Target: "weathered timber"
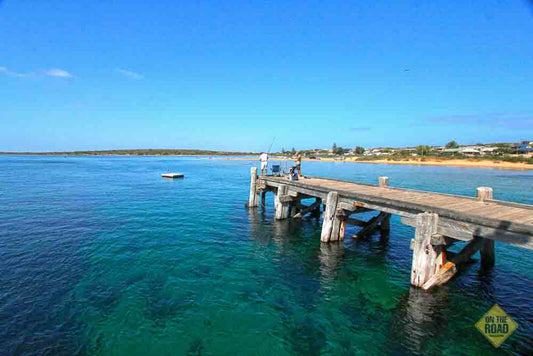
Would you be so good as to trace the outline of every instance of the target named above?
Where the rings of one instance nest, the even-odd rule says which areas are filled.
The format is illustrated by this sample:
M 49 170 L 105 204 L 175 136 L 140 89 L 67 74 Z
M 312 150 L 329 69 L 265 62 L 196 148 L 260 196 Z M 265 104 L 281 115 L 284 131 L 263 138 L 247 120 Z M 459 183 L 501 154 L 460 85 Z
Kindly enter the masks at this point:
M 257 167 L 252 167 L 251 170 L 251 174 L 250 189 L 248 205 L 250 207 L 257 207 L 258 205 L 259 195 L 256 189 L 257 175 Z
M 275 206 L 275 219 L 300 218 L 310 212 L 320 215 L 320 204 L 324 201 L 324 209 L 321 242 L 335 242 L 343 239 L 346 223 L 363 227 L 357 235 L 362 236 L 379 228 L 383 233 L 390 229 L 390 214 L 400 215 L 402 223 L 416 228 L 415 237 L 411 242 L 413 253 L 411 284 L 418 287 L 429 288 L 446 282 L 458 271 L 461 266 L 471 260 L 472 254 L 479 250 L 483 267 L 491 267 L 494 263 L 494 241 L 511 244 L 524 248 L 533 249 L 533 206 L 516 203 L 494 200 L 491 188 L 483 187 L 477 188 L 477 197 L 469 197 L 388 187 L 388 178 L 380 177 L 378 186 L 323 178 L 313 178 L 307 177 L 298 181 L 289 181 L 282 177 L 264 176 L 257 177 L 255 173 L 251 180 L 255 179 L 255 192 L 251 189 L 250 200 L 258 201 L 257 194 L 261 193 L 262 205 L 264 201 L 263 192 L 276 191 Z M 445 248 L 459 241 L 468 241 L 467 246 L 458 254 L 447 252 Z M 379 215 L 367 221 L 350 217 L 350 215 L 368 211 L 378 211 Z M 315 197 L 316 201 L 308 206 L 301 204 L 300 200 Z
M 368 223 L 369 222 L 365 221 L 358 219 L 352 218 L 348 218 L 345 220 L 347 224 L 362 227 L 366 226 Z
M 387 213 L 384 213 L 385 215 L 380 225 L 380 229 L 382 232 L 386 232 L 390 231 L 390 220 L 391 214 Z
M 347 212 L 348 213 L 361 213 L 371 211 L 373 210 L 359 206 L 355 203 L 347 203 L 343 201 L 339 201 L 338 206 L 341 209 Z
M 411 284 L 418 287 L 422 287 L 435 273 L 443 264 L 444 261 L 438 261 L 438 257 L 442 258 L 441 247 L 431 245 L 431 237 L 437 233 L 438 215 L 430 213 L 422 213 L 417 215 L 417 220 L 413 250 L 413 254 L 411 276 Z
M 279 185 L 275 200 L 275 218 L 276 220 L 280 220 L 287 219 L 289 216 L 290 201 L 286 200 L 282 200 L 281 197 L 287 196 L 288 186 L 286 185 Z
M 441 217 L 470 224 L 475 227 L 490 228 L 520 235 L 533 236 L 533 225 L 528 219 L 518 220 L 508 219 L 505 224 L 495 216 L 483 213 L 486 209 L 496 205 L 503 211 L 508 211 L 512 208 L 522 212 L 530 211 L 533 217 L 533 206 L 493 200 L 489 202 L 480 203 L 477 198 L 397 188 L 388 188 L 384 190 L 380 187 L 364 184 L 321 178 L 307 178 L 300 181 L 288 181 L 278 177 L 260 177 L 267 180 L 269 185 L 288 184 L 293 189 L 302 193 L 325 199 L 328 192 L 334 190 L 338 192 L 341 202 L 352 203 L 357 202 L 357 206 L 387 212 L 398 215 L 411 217 L 422 212 L 429 212 L 436 213 Z M 459 209 L 449 208 L 448 204 L 436 203 L 440 199 L 444 199 L 450 202 L 464 202 L 463 206 L 473 206 L 473 204 L 479 204 L 473 213 L 465 213 Z M 518 245 L 528 248 L 533 248 L 533 243 L 528 247 L 529 237 L 527 242 L 521 241 Z
M 298 219 L 302 218 L 304 216 L 308 213 L 317 210 L 315 209 L 319 209 L 321 202 L 318 198 L 317 200 L 309 206 L 304 208 L 297 214 L 293 216 L 293 218 Z
M 506 223 L 502 221 L 502 228 L 498 229 L 481 226 L 473 224 L 439 217 L 439 224 L 437 229 L 437 233 L 462 241 L 471 241 L 474 235 L 511 244 L 520 247 L 529 249 L 533 249 L 533 236 L 513 232 L 506 230 Z M 416 226 L 416 220 L 409 217 L 402 217 L 401 222 L 406 225 L 412 226 Z
M 485 201 L 494 199 L 493 198 L 493 189 L 489 187 L 478 187 L 477 190 L 477 196 L 480 201 Z
M 301 201 L 302 200 L 298 197 L 293 197 L 291 202 L 290 203 L 290 217 L 292 218 L 300 212 L 300 207 L 302 206 Z
M 313 210 L 314 211 L 310 214 L 317 219 L 320 218 L 322 202 L 322 199 L 318 198 L 316 198 L 315 202 L 317 203 L 317 207 Z
M 295 202 L 292 202 L 290 205 L 290 214 L 289 214 L 291 218 L 294 218 L 295 215 L 298 214 L 299 210 Z
M 346 224 L 345 219 L 345 215 L 342 209 L 341 209 L 336 208 L 336 215 L 333 221 L 332 233 L 330 239 L 331 242 L 338 241 L 342 241 L 344 238 L 345 228 Z
M 447 261 L 437 273 L 432 276 L 422 287 L 426 291 L 432 288 L 443 284 L 449 281 L 457 272 L 457 265 L 451 261 Z
M 486 242 L 486 240 L 480 237 L 476 237 L 470 242 L 458 253 L 449 258 L 439 270 L 424 283 L 422 287 L 424 290 L 428 290 L 436 286 L 444 284 L 454 276 L 464 264 L 468 262 L 471 258 Z
M 293 202 L 295 200 L 294 197 L 288 194 L 284 194 L 280 196 L 279 197 L 279 201 L 284 203 Z
M 485 239 L 485 242 L 481 248 L 480 247 L 481 264 L 484 269 L 489 268 L 493 266 L 495 262 L 495 244 L 494 240 L 491 240 Z
M 326 207 L 323 216 L 323 222 L 321 234 L 321 241 L 324 242 L 337 241 L 339 231 L 334 229 L 334 222 L 340 218 L 337 216 L 337 212 L 338 192 L 332 191 L 327 194 L 326 203 Z M 339 224 L 335 225 L 340 228 Z
M 379 187 L 388 187 L 389 181 L 389 177 L 379 177 Z
M 261 194 L 261 207 L 264 208 L 265 208 L 266 204 L 266 191 L 262 191 Z
M 355 238 L 353 239 L 358 239 L 371 234 L 377 230 L 380 223 L 381 222 L 388 216 L 387 213 L 381 213 L 376 216 L 372 218 L 366 223 L 364 227 L 351 237 Z

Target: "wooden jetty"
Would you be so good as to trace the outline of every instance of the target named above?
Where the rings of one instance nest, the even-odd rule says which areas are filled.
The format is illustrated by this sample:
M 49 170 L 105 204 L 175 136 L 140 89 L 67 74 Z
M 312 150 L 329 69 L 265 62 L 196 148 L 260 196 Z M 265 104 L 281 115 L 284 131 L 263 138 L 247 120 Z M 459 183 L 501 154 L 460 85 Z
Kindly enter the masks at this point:
M 306 178 L 296 181 L 277 176 L 257 176 L 257 168 L 251 168 L 250 192 L 248 206 L 252 208 L 265 204 L 266 192 L 275 192 L 275 218 L 279 220 L 291 218 L 298 219 L 309 213 L 319 217 L 323 205 L 323 219 L 321 237 L 323 243 L 339 242 L 344 239 L 346 223 L 362 227 L 353 237 L 360 238 L 377 230 L 386 231 L 390 229 L 390 214 L 399 215 L 403 224 L 415 227 L 415 235 L 411 242 L 413 253 L 411 275 L 411 284 L 426 290 L 449 281 L 460 267 L 470 260 L 471 256 L 479 250 L 481 257 L 481 263 L 484 268 L 491 267 L 495 261 L 495 241 L 511 244 L 522 248 L 533 249 L 533 206 L 509 202 L 494 200 L 492 187 L 477 187 L 477 198 L 423 191 L 395 188 L 390 187 L 388 177 L 379 177 L 379 185 L 373 185 L 323 178 Z M 459 253 L 452 253 L 446 249 L 458 241 L 468 242 Z M 379 213 L 367 221 L 356 218 L 357 214 L 372 211 Z M 306 205 L 302 204 L 301 199 L 315 198 L 314 204 Z

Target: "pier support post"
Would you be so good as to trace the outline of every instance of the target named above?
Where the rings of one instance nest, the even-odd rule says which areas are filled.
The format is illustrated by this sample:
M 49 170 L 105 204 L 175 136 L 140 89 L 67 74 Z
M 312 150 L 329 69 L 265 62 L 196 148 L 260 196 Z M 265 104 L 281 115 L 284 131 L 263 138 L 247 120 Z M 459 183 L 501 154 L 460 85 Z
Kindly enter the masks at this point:
M 389 232 L 390 230 L 390 220 L 391 214 L 387 213 L 386 214 L 382 221 L 380 225 L 380 228 L 381 232 Z
M 326 208 L 323 215 L 323 222 L 321 236 L 321 241 L 324 242 L 337 241 L 339 238 L 339 232 L 341 231 L 341 227 L 342 223 L 337 215 L 338 192 L 332 191 L 328 193 L 326 201 Z
M 379 177 L 379 187 L 388 187 L 389 179 L 388 177 Z
M 250 191 L 249 196 L 248 207 L 258 207 L 259 195 L 256 188 L 257 176 L 257 167 L 253 167 L 252 166 L 251 171 Z
M 312 213 L 312 216 L 318 219 L 320 216 L 321 212 L 321 208 L 322 202 L 321 198 L 316 198 L 315 201 L 316 207 Z
M 489 187 L 478 187 L 477 190 L 477 196 L 479 200 L 483 202 L 485 201 L 492 200 L 493 198 L 493 189 Z
M 480 249 L 481 262 L 482 268 L 489 268 L 493 266 L 495 262 L 495 241 L 490 239 L 485 239 L 485 241 L 483 245 Z
M 266 191 L 263 190 L 261 193 L 261 207 L 264 208 L 265 208 L 266 204 Z
M 281 220 L 286 219 L 289 217 L 290 209 L 290 202 L 282 200 L 281 197 L 287 195 L 288 191 L 288 186 L 286 185 L 280 185 L 277 190 L 277 193 L 275 199 L 275 219 L 277 220 Z
M 296 198 L 290 204 L 290 217 L 293 218 L 299 214 L 300 212 L 299 206 L 301 206 L 301 204 L 300 199 Z
M 444 263 L 445 258 L 442 246 L 435 246 L 431 244 L 432 236 L 437 233 L 438 215 L 431 213 L 422 213 L 417 215 L 415 237 L 413 241 L 413 253 L 411 277 L 411 283 L 413 286 L 422 287 L 426 281 L 428 281 Z

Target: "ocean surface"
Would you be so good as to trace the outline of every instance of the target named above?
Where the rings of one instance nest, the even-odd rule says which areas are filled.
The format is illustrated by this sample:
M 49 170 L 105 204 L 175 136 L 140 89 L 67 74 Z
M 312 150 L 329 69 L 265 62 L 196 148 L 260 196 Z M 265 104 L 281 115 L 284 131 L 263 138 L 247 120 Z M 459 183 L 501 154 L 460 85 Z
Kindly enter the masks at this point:
M 344 244 L 320 245 L 320 221 L 312 220 L 274 222 L 273 195 L 269 194 L 266 210 L 244 208 L 248 197 L 250 169 L 254 161 L 180 157 L 44 157 L 0 156 L 0 354 L 85 355 L 288 355 L 431 354 L 533 354 L 533 251 L 496 243 L 496 267 L 484 272 L 476 261 L 445 286 L 428 293 L 409 287 L 411 256 L 409 245 L 414 232 L 393 216 L 389 238 L 377 235 L 356 242 L 350 238 L 356 228 L 348 228 Z M 303 162 L 303 173 L 376 184 L 378 176 L 390 176 L 390 185 L 474 196 L 476 186 L 493 186 L 495 199 L 533 204 L 533 171 L 508 171 L 491 169 L 363 164 L 336 162 Z M 495 349 L 473 325 L 497 302 L 520 326 L 499 349 Z M 161 179 L 161 172 L 184 172 L 184 180 Z

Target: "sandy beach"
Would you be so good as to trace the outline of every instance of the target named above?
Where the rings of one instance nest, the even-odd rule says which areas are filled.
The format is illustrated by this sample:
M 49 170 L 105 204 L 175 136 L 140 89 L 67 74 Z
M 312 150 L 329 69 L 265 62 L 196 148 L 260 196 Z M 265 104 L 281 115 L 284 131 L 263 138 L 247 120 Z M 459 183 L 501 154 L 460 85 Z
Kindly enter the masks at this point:
M 431 158 L 427 158 L 423 161 L 418 159 L 414 159 L 398 161 L 389 160 L 385 159 L 364 161 L 349 158 L 344 160 L 337 160 L 332 158 L 314 159 L 310 159 L 302 158 L 303 161 L 319 161 L 346 163 L 373 164 L 411 165 L 424 166 L 447 166 L 471 168 L 489 168 L 511 170 L 533 170 L 533 165 L 531 164 L 514 162 L 496 161 L 475 159 L 461 159 L 443 160 Z M 234 160 L 255 160 L 255 157 L 224 157 L 221 159 Z M 272 161 L 292 161 L 288 158 L 274 156 L 269 159 Z

